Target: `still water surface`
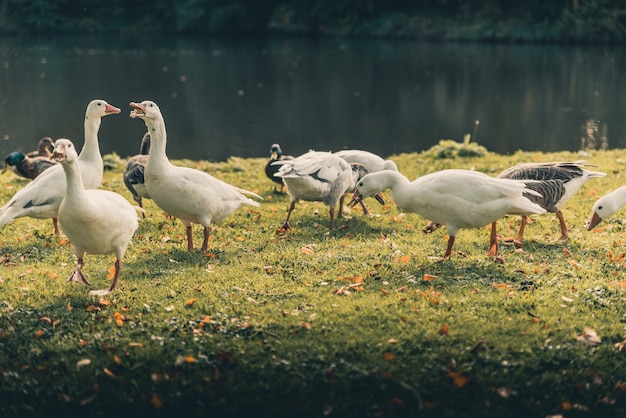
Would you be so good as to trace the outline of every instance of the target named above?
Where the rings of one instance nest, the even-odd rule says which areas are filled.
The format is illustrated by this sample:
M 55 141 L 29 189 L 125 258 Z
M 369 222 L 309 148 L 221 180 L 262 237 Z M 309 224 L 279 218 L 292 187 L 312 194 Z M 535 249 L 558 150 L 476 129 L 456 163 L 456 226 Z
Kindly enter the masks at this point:
M 163 112 L 168 130 L 168 155 L 172 158 L 223 160 L 232 155 L 247 157 L 267 157 L 271 143 L 279 142 L 286 153 L 299 154 L 308 150 L 366 149 L 383 155 L 424 150 L 444 139 L 461 140 L 466 133 L 476 134 L 473 139 L 495 152 L 508 153 L 518 150 L 580 150 L 582 141 L 593 146 L 626 147 L 626 120 L 624 114 L 626 46 L 521 45 L 362 40 L 168 38 L 141 35 L 133 37 L 67 37 L 42 39 L 0 38 L 0 157 L 14 150 L 32 150 L 40 136 L 67 137 L 83 144 L 83 114 L 90 99 L 101 98 L 122 109 L 122 114 L 104 118 L 100 133 L 101 152 L 116 152 L 123 157 L 136 154 L 145 125 L 128 117 L 129 101 L 155 100 Z

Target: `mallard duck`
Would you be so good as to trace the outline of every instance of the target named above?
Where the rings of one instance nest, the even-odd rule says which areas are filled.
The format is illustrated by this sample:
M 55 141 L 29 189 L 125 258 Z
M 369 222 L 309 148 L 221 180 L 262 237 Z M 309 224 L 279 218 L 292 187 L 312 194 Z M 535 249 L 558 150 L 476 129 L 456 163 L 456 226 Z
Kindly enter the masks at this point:
M 143 136 L 140 147 L 140 153 L 128 159 L 123 171 L 123 179 L 124 183 L 133 196 L 133 198 L 142 209 L 143 207 L 143 203 L 142 198 L 151 199 L 145 187 L 144 176 L 145 167 L 147 163 L 150 146 L 150 135 L 147 131 Z
M 49 157 L 29 157 L 21 152 L 17 151 L 13 151 L 5 159 L 5 166 L 2 171 L 3 173 L 9 168 L 18 175 L 25 178 L 33 179 L 49 168 L 55 165 L 55 161 L 49 159 Z
M 280 165 L 274 163 L 278 161 L 285 161 L 292 160 L 294 157 L 290 155 L 283 155 L 280 145 L 275 143 L 271 146 L 270 151 L 270 159 L 267 163 L 265 167 L 265 173 L 268 178 L 274 182 L 281 185 L 280 192 L 282 193 L 284 186 L 283 179 L 274 175 L 279 171 Z
M 538 192 L 541 196 L 529 195 L 529 199 L 551 213 L 555 213 L 560 223 L 561 237 L 557 240 L 564 243 L 570 239 L 567 226 L 560 208 L 588 181 L 593 178 L 604 177 L 607 173 L 587 170 L 588 165 L 583 164 L 583 162 L 553 162 L 520 164 L 505 170 L 496 177 L 521 180 L 537 180 L 537 182 L 529 183 L 528 187 Z M 517 245 L 522 247 L 524 230 L 527 223 L 527 216 L 522 216 L 520 227 L 517 236 L 512 241 Z
M 50 158 L 52 155 L 54 144 L 52 138 L 48 137 L 44 137 L 39 140 L 37 150 L 32 151 L 27 153 L 26 155 L 31 158 L 38 157 L 43 157 Z
M 108 289 L 90 291 L 90 295 L 105 295 L 113 291 L 116 287 L 123 262 L 123 256 L 138 226 L 137 214 L 134 207 L 122 196 L 112 191 L 84 188 L 77 152 L 72 142 L 67 139 L 58 139 L 55 144 L 54 159 L 62 165 L 66 180 L 66 193 L 59 207 L 58 212 L 61 227 L 72 245 L 74 254 L 77 258 L 77 267 L 67 280 L 89 285 L 82 272 L 85 254 L 107 254 L 114 253 L 116 257 L 114 278 Z
M 626 204 L 626 186 L 622 186 L 600 198 L 593 204 L 592 213 L 586 224 L 587 230 L 590 230 L 619 210 L 623 206 Z
M 63 170 L 59 164 L 48 169 L 16 193 L 0 210 L 0 226 L 5 226 L 8 222 L 21 217 L 29 217 L 41 219 L 52 218 L 56 235 L 61 234 L 58 225 L 58 208 L 65 194 L 66 182 Z M 79 156 L 78 161 L 85 188 L 92 189 L 98 188 L 101 182 L 103 173 L 103 162 L 100 152 L 98 140 L 98 133 L 102 117 L 107 115 L 120 113 L 120 109 L 109 104 L 105 101 L 97 99 L 90 102 L 86 110 L 84 123 L 85 141 Z
M 334 229 L 334 219 L 335 209 L 341 197 L 353 190 L 357 181 L 367 173 L 366 169 L 358 164 L 351 165 L 341 158 L 329 152 L 310 151 L 294 159 L 272 163 L 279 166 L 279 170 L 275 175 L 283 180 L 287 188 L 287 192 L 290 197 L 290 204 L 285 222 L 281 228 L 287 230 L 291 229 L 289 222 L 290 216 L 298 200 L 313 201 L 319 201 L 329 206 L 330 220 L 330 229 Z
M 157 206 L 172 216 L 180 219 L 186 227 L 188 246 L 189 251 L 193 250 L 192 223 L 197 223 L 204 226 L 204 238 L 201 251 L 207 251 L 211 223 L 220 221 L 229 216 L 244 205 L 260 206 L 259 203 L 245 196 L 250 195 L 262 199 L 255 193 L 244 190 L 226 183 L 200 170 L 172 165 L 166 154 L 166 145 L 167 137 L 165 123 L 161 112 L 157 104 L 152 101 L 144 101 L 140 103 L 130 102 L 131 110 L 130 117 L 143 119 L 151 136 L 151 146 L 144 174 L 146 190 Z
M 494 222 L 508 214 L 521 215 L 545 213 L 545 209 L 530 201 L 525 195 L 539 195 L 522 181 L 498 178 L 493 178 L 483 173 L 467 170 L 445 170 L 426 175 L 411 182 L 401 173 L 390 170 L 384 170 L 379 172 L 368 174 L 357 183 L 357 190 L 348 205 L 354 205 L 363 198 L 391 188 L 392 198 L 400 209 L 415 213 L 437 224 L 446 225 L 449 236 L 447 247 L 443 259 L 450 257 L 457 232 L 463 228 L 477 228 Z M 497 238 L 493 227 L 490 238 L 490 248 L 488 254 L 495 256 L 497 252 Z

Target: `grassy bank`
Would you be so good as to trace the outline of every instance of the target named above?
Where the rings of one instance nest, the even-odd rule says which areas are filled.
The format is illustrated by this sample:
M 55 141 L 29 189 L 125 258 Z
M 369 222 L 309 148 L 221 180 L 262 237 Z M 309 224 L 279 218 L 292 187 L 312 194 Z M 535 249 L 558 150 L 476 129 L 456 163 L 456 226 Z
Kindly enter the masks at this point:
M 3 228 L 0 274 L 0 415 L 5 416 L 174 416 L 386 416 L 623 416 L 626 412 L 625 312 L 626 284 L 624 252 L 625 232 L 620 213 L 590 233 L 583 226 L 595 198 L 621 185 L 626 167 L 626 149 L 579 154 L 567 153 L 519 153 L 509 156 L 491 154 L 474 157 L 436 158 L 429 152 L 394 156 L 400 170 L 410 178 L 446 168 L 470 168 L 493 175 L 519 162 L 586 159 L 609 175 L 586 184 L 563 210 L 572 235 L 568 244 L 556 243 L 558 223 L 553 215 L 536 216 L 527 228 L 525 248 L 502 247 L 503 265 L 486 257 L 489 229 L 460 231 L 452 260 L 435 263 L 446 247 L 445 227 L 428 236 L 421 232 L 427 220 L 398 211 L 387 194 L 384 208 L 372 199 L 365 201 L 376 216 L 366 218 L 355 208 L 330 231 L 327 207 L 316 203 L 301 202 L 292 216 L 292 232 L 278 233 L 289 203 L 263 175 L 264 159 L 234 159 L 221 163 L 181 161 L 265 197 L 261 207 L 242 210 L 212 229 L 211 251 L 187 253 L 182 223 L 170 220 L 150 201 L 127 255 L 117 291 L 103 298 L 88 296 L 89 288 L 64 281 L 76 266 L 69 242 L 52 234 L 52 222 L 23 218 Z M 97 290 L 108 285 L 113 256 L 87 256 L 83 272 Z M 131 198 L 123 185 L 119 168 L 106 172 L 103 186 Z M 3 203 L 25 182 L 5 174 L 0 194 Z M 513 237 L 520 219 L 509 217 L 499 223 L 499 234 Z M 196 226 L 196 242 L 201 242 L 201 230 Z

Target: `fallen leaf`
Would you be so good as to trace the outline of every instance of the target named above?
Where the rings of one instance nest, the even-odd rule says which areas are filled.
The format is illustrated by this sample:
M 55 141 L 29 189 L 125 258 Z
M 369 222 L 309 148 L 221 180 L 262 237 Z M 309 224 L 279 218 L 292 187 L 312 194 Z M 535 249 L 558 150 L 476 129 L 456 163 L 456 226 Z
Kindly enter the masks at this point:
M 191 298 L 186 301 L 186 305 L 188 306 L 192 306 L 197 300 L 196 298 Z
M 76 364 L 76 368 L 79 369 L 82 367 L 87 366 L 91 364 L 91 360 L 87 358 L 79 360 Z
M 450 376 L 453 380 L 454 386 L 458 388 L 461 388 L 466 385 L 469 380 L 469 378 L 465 376 L 460 372 L 449 371 L 448 376 L 449 378 Z
M 382 357 L 383 361 L 385 361 L 389 362 L 394 360 L 395 359 L 395 355 L 391 353 L 387 352 L 384 352 Z
M 449 327 L 449 325 L 448 324 L 444 324 L 439 330 L 438 333 L 441 335 L 448 335 Z
M 579 335 L 576 336 L 576 340 L 578 341 L 587 343 L 588 345 L 595 346 L 601 343 L 601 338 L 597 335 L 596 331 L 589 327 L 585 326 L 583 330 L 583 334 Z
M 152 405 L 155 409 L 161 409 L 163 406 L 162 402 L 157 394 L 153 394 L 150 401 Z
M 35 334 L 34 332 L 36 338 L 39 338 L 44 335 L 45 331 L 40 329 L 39 329 L 35 331 Z
M 437 279 L 440 276 L 428 274 L 424 274 L 423 279 L 425 281 L 429 281 Z

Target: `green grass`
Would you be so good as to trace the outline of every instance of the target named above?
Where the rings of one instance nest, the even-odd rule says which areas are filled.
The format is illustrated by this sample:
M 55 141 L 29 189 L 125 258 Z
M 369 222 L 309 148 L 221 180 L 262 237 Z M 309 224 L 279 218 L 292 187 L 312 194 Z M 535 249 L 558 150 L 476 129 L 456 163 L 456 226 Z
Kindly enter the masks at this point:
M 626 149 L 579 154 L 571 153 L 516 153 L 508 157 L 491 153 L 476 157 L 443 159 L 426 152 L 393 156 L 402 172 L 410 178 L 446 168 L 470 168 L 493 175 L 519 162 L 587 159 L 609 175 L 586 184 L 563 210 L 571 232 L 570 243 L 556 243 L 558 223 L 552 214 L 532 217 L 523 250 L 502 246 L 503 265 L 486 257 L 489 229 L 463 230 L 458 235 L 452 260 L 436 263 L 446 248 L 445 227 L 428 236 L 420 231 L 428 222 L 415 214 L 401 214 L 386 193 L 388 205 L 381 207 L 372 198 L 365 201 L 376 216 L 367 218 L 354 208 L 330 232 L 327 206 L 303 201 L 296 206 L 289 233 L 276 233 L 286 214 L 289 197 L 274 192 L 274 186 L 263 174 L 264 159 L 233 159 L 220 163 L 179 161 L 264 196 L 261 207 L 241 210 L 213 228 L 210 252 L 187 252 L 183 225 L 168 218 L 150 201 L 146 201 L 146 214 L 126 255 L 117 291 L 101 299 L 87 295 L 90 288 L 64 281 L 76 267 L 70 244 L 52 234 L 51 221 L 23 218 L 7 225 L 1 234 L 0 299 L 0 412 L 3 417 L 84 416 L 301 416 L 305 417 L 432 416 L 624 416 L 626 412 L 626 350 L 619 349 L 626 336 L 626 261 L 623 257 L 626 231 L 620 212 L 590 233 L 583 226 L 595 198 L 621 185 L 626 165 Z M 113 256 L 87 255 L 84 272 L 94 288 L 105 288 Z M 129 197 L 118 170 L 106 171 L 103 186 Z M 4 202 L 26 182 L 6 175 L 0 196 Z M 498 223 L 501 236 L 514 236 L 520 219 L 511 216 Z M 578 340 L 587 326 L 595 331 L 602 341 L 594 346 Z M 201 242 L 201 229 L 195 226 L 196 246 Z

